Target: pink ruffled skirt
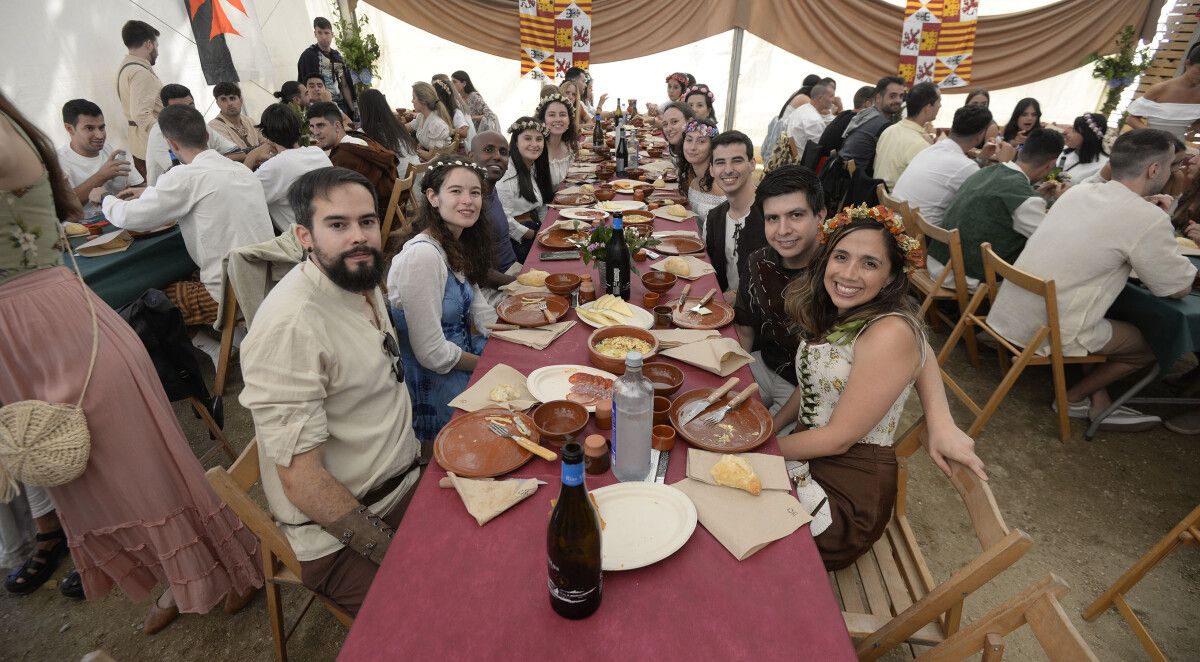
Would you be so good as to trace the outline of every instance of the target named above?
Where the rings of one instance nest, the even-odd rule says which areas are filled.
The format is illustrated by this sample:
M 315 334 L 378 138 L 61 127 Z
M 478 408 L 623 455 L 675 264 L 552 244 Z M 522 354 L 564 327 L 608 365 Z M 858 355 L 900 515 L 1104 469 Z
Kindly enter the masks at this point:
M 257 538 L 214 493 L 188 443 L 139 336 L 107 305 L 89 291 L 98 316 L 100 340 L 95 372 L 83 403 L 92 443 L 88 466 L 81 478 L 49 490 L 68 537 L 70 550 L 88 598 L 97 600 L 118 585 L 134 602 L 146 599 L 160 582 L 171 585 L 181 613 L 207 613 L 231 588 L 239 594 L 262 585 Z M 37 271 L 0 285 L 0 404 L 32 399 L 72 404 L 77 401 L 85 379 L 92 341 L 90 316 L 83 290 L 75 275 L 64 267 Z

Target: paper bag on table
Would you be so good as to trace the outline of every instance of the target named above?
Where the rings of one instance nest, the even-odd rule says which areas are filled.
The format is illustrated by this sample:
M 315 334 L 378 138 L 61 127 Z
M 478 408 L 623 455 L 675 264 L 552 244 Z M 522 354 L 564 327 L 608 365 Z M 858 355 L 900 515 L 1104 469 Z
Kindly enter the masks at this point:
M 660 351 L 712 338 L 721 338 L 721 333 L 716 330 L 669 329 L 668 329 L 660 329 L 649 331 L 658 339 Z
M 523 345 L 539 350 L 545 349 L 559 337 L 572 328 L 577 323 L 574 321 L 565 321 L 538 327 L 504 331 L 492 331 L 490 338 L 497 338 Z
M 134 241 L 127 231 L 122 230 L 101 235 L 77 247 L 75 252 L 77 256 L 92 257 L 97 257 L 127 250 Z
M 733 338 L 721 337 L 692 343 L 660 351 L 662 355 L 673 358 L 724 377 L 755 360 Z
M 700 238 L 696 232 L 687 230 L 664 230 L 662 231 L 656 231 L 652 233 L 652 236 L 656 238 L 682 237 L 691 238 L 699 240 Z
M 772 457 L 753 453 L 741 454 L 755 469 L 763 483 L 764 490 L 757 497 L 739 489 L 712 484 L 710 469 L 721 458 L 719 454 L 689 449 L 688 477 L 672 485 L 688 495 L 696 507 L 699 520 L 736 559 L 744 560 L 772 542 L 791 534 L 812 519 L 792 494 L 782 458 L 776 457 L 777 461 L 764 459 Z
M 516 411 L 522 411 L 538 403 L 537 399 L 529 392 L 525 376 L 515 369 L 505 364 L 497 364 L 472 386 L 452 400 L 449 405 L 467 412 L 471 412 L 491 407 L 501 407 Z M 512 386 L 518 393 L 517 399 L 504 402 L 497 402 L 490 399 L 491 390 L 502 385 Z
M 540 482 L 533 478 L 500 480 L 486 479 L 470 479 L 460 477 L 449 471 L 446 477 L 439 484 L 445 487 L 444 482 L 448 481 L 460 496 L 469 513 L 475 518 L 481 527 L 514 505 L 536 492 Z

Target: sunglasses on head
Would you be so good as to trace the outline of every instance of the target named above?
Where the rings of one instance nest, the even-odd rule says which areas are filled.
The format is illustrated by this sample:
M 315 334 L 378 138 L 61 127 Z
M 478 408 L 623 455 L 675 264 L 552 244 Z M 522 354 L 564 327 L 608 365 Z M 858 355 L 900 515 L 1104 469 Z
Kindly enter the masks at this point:
M 404 383 L 403 370 L 400 352 L 397 341 L 390 333 L 384 332 L 382 346 L 384 351 L 391 359 L 391 370 L 398 383 Z

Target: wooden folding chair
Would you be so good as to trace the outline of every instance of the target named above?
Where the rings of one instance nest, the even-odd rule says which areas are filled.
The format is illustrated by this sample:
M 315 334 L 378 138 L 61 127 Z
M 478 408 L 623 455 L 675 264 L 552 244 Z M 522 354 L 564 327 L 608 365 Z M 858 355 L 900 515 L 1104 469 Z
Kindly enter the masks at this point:
M 959 315 L 965 309 L 969 296 L 962 273 L 961 247 L 956 231 L 952 231 L 960 259 L 952 259 L 936 280 L 927 268 L 915 269 L 909 272 L 908 279 L 916 298 L 921 301 L 921 315 L 926 318 L 935 329 L 942 323 L 951 328 L 957 323 L 957 319 L 951 319 L 934 304 L 938 301 L 951 301 L 959 303 Z M 933 228 L 932 238 L 940 241 L 947 231 L 934 227 L 922 218 L 918 209 L 912 207 L 908 202 L 894 198 L 888 192 L 885 184 L 879 183 L 875 189 L 881 205 L 896 213 L 903 219 L 905 231 L 920 242 L 921 250 L 927 253 L 927 228 Z M 961 287 L 962 293 L 961 298 L 956 290 L 945 287 L 945 281 L 953 274 L 956 288 Z M 973 366 L 978 366 L 973 338 L 968 346 Z M 957 265 L 957 272 L 952 268 Z
M 199 398 L 193 396 L 188 398 L 196 416 L 202 420 L 209 431 L 210 435 L 217 443 L 198 459 L 201 465 L 206 464 L 214 453 L 219 449 L 223 451 L 231 462 L 239 456 L 231 445 L 222 428 L 213 417 L 206 406 Z
M 397 229 L 406 231 L 410 222 L 404 211 L 408 204 L 408 200 L 415 178 L 415 174 L 409 165 L 407 174 L 403 179 L 399 179 L 395 182 L 386 211 L 381 222 L 381 236 L 382 242 L 385 246 L 395 221 L 399 221 Z
M 926 428 L 923 417 L 904 433 L 895 447 L 898 465 L 898 486 L 894 512 L 883 537 L 850 567 L 830 573 L 831 582 L 841 602 L 846 625 L 852 637 L 858 639 L 857 652 L 860 660 L 875 660 L 905 642 L 917 647 L 939 644 L 958 630 L 965 597 L 988 582 L 1023 556 L 1032 544 L 1032 539 L 1022 531 L 1007 527 L 988 486 L 966 467 L 952 461 L 951 482 L 962 499 L 983 552 L 939 584 L 935 581 L 924 559 L 907 518 L 906 501 L 909 459 L 921 445 Z
M 1097 659 L 1068 618 L 1059 601 L 1070 589 L 1060 577 L 1050 574 L 953 635 L 937 646 L 916 658 L 917 662 L 957 662 L 981 652 L 983 662 L 1000 662 L 1005 648 L 1003 636 L 1025 625 L 1029 627 L 1050 662 L 1096 661 Z
M 286 628 L 280 587 L 285 585 L 305 588 L 300 580 L 301 572 L 300 564 L 286 537 L 267 512 L 250 497 L 248 491 L 261 479 L 256 439 L 251 441 L 228 470 L 218 467 L 208 470 L 207 477 L 214 490 L 221 498 L 258 537 L 267 598 L 267 605 L 274 645 L 275 660 L 286 662 L 287 656 L 286 643 L 316 597 L 315 593 L 310 592 L 294 622 Z M 353 617 L 328 603 L 321 602 L 346 627 L 353 625 Z
M 226 278 L 223 297 L 223 315 L 220 328 L 221 340 L 215 377 L 214 394 L 218 397 L 223 396 L 224 391 L 232 356 L 234 332 L 239 323 L 239 309 L 236 295 L 230 279 Z
M 1200 506 L 1197 506 L 1162 539 L 1155 545 L 1087 608 L 1081 614 L 1086 621 L 1093 621 L 1113 605 L 1127 622 L 1152 660 L 1163 662 L 1167 659 L 1152 638 L 1149 632 L 1125 599 L 1125 595 L 1152 569 L 1173 550 L 1181 544 L 1200 545 Z
M 986 281 L 980 285 L 937 357 L 945 384 L 977 417 L 965 433 L 974 438 L 994 413 L 1025 367 L 1047 365 L 1051 366 L 1057 410 L 1060 440 L 1066 442 L 1070 437 L 1069 405 L 1066 394 L 1065 364 L 1102 364 L 1106 359 L 1103 355 L 1063 356 L 1055 283 L 1017 269 L 998 256 L 992 249 L 989 242 L 981 245 Z M 976 326 L 995 339 L 1001 369 L 1004 373 L 1000 383 L 983 406 L 978 405 L 944 370 L 945 363 L 960 338 L 974 335 Z M 1047 320 L 1022 347 L 1018 347 L 992 328 L 987 322 L 987 316 L 976 314 L 986 297 L 994 305 L 999 287 L 997 276 L 1002 277 L 1007 286 L 1018 287 L 1044 299 Z M 1050 356 L 1037 355 L 1037 350 L 1048 340 L 1050 349 Z

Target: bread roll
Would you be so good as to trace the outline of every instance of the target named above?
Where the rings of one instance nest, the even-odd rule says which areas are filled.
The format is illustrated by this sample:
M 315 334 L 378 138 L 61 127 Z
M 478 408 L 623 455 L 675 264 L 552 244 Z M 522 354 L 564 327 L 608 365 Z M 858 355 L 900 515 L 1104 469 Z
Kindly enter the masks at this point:
M 666 272 L 685 277 L 690 276 L 690 266 L 686 260 L 678 256 L 674 256 L 666 259 L 663 264 L 663 267 Z
M 550 274 L 544 271 L 534 269 L 521 274 L 516 278 L 519 284 L 531 287 L 544 287 L 546 279 Z
M 489 394 L 489 399 L 498 403 L 504 403 L 518 399 L 520 395 L 519 391 L 513 386 L 509 384 L 500 384 L 492 389 Z
M 762 490 L 761 481 L 749 463 L 744 459 L 735 455 L 726 455 L 711 468 L 710 472 L 717 484 L 741 489 L 755 496 L 760 495 Z
M 65 234 L 69 236 L 80 236 L 89 234 L 89 231 L 87 227 L 79 223 L 71 222 L 65 222 L 63 225 Z
M 690 212 L 681 204 L 673 204 L 664 209 L 665 213 L 674 217 L 681 218 L 689 216 Z

